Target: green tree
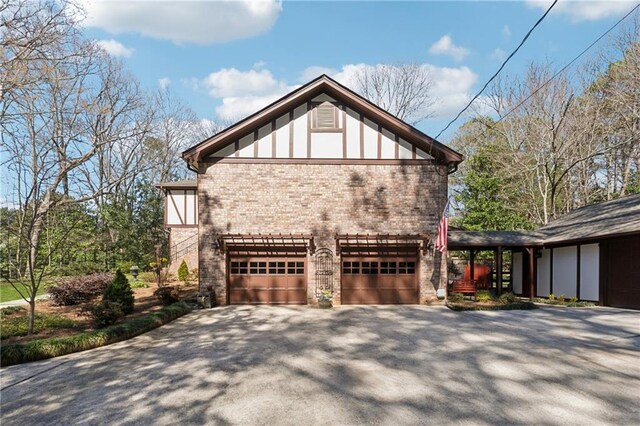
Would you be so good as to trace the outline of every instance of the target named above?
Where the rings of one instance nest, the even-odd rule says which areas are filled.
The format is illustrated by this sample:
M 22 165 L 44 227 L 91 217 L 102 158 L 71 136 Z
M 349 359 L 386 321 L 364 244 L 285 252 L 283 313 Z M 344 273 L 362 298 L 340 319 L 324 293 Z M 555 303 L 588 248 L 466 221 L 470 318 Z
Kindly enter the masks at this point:
M 134 295 L 127 278 L 119 268 L 113 280 L 106 288 L 103 297 L 104 301 L 119 303 L 124 314 L 129 314 L 133 312 L 134 308 Z
M 188 267 L 185 261 L 183 259 L 177 271 L 178 276 L 179 280 L 185 283 L 186 284 L 188 279 L 189 273 Z

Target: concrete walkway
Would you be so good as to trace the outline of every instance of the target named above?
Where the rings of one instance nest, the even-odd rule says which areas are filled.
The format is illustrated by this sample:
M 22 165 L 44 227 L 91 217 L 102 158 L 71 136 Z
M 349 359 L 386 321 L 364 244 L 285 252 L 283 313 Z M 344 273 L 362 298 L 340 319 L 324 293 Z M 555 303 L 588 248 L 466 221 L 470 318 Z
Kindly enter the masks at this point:
M 558 308 L 529 311 L 453 313 L 444 307 L 343 307 L 327 311 L 309 308 L 265 307 L 228 307 L 196 312 L 130 341 L 51 360 L 1 369 L 2 424 L 264 424 L 465 424 L 640 424 L 640 312 L 601 308 Z
M 16 300 L 8 301 L 0 303 L 0 308 L 12 306 L 28 306 L 28 302 L 23 299 L 18 299 Z M 48 294 L 41 294 L 43 295 L 36 296 L 36 301 L 49 299 L 50 295 Z

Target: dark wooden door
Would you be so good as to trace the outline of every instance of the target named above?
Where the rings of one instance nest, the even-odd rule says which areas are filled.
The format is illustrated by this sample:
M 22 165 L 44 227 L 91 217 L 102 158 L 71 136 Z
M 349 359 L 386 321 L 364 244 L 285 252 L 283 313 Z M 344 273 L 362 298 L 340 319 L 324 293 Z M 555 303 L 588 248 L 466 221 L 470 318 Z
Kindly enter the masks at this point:
M 604 305 L 623 308 L 640 309 L 640 268 L 637 264 L 640 257 L 640 236 L 632 236 L 612 239 L 600 243 L 600 254 L 601 258 L 600 265 L 600 282 L 604 295 Z
M 307 304 L 306 259 L 303 257 L 276 257 L 272 256 L 264 257 L 235 256 L 229 259 L 229 286 L 230 304 Z
M 416 255 L 408 257 L 344 257 L 342 261 L 341 286 L 341 304 L 418 304 L 418 264 Z

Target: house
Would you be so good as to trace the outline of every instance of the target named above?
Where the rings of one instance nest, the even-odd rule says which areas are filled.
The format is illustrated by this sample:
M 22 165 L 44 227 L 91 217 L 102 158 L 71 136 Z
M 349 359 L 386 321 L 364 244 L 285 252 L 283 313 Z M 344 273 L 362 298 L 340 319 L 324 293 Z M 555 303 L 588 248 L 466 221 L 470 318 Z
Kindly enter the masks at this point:
M 569 212 L 534 232 L 524 231 L 466 231 L 452 230 L 449 234 L 449 250 L 469 250 L 472 260 L 477 251 L 490 250 L 496 253 L 496 269 L 501 271 L 502 251 L 512 251 L 511 284 L 513 293 L 524 296 L 547 297 L 551 294 L 595 302 L 605 306 L 640 309 L 640 267 L 637 263 L 640 259 L 640 193 L 609 201 L 583 207 Z M 496 286 L 499 293 L 503 287 L 501 283 Z
M 186 150 L 182 156 L 197 178 L 193 181 L 160 184 L 166 195 L 166 225 L 171 231 L 172 262 L 189 253 L 196 253 L 201 290 L 212 289 L 218 304 L 306 304 L 315 302 L 320 291 L 332 292 L 334 304 L 411 304 L 424 303 L 435 297 L 437 290 L 446 286 L 446 260 L 432 245 L 447 196 L 448 176 L 463 159 L 461 155 L 373 104 L 327 76 L 323 75 L 223 131 Z

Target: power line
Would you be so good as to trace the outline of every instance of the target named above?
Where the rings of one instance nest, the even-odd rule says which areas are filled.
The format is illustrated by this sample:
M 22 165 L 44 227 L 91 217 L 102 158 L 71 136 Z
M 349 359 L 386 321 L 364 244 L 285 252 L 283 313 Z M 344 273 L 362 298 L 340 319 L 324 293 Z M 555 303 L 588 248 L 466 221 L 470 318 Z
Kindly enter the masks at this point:
M 516 48 L 506 59 L 499 68 L 490 79 L 486 82 L 482 88 L 461 111 L 457 114 L 455 118 L 448 123 L 438 134 L 435 138 L 437 140 L 441 134 L 449 128 L 472 104 L 482 93 L 488 86 L 498 75 L 506 65 L 509 61 L 518 51 L 523 45 L 538 25 L 542 22 L 559 0 L 555 0 L 546 11 L 526 34 L 520 43 Z
M 568 63 L 542 84 L 528 96 L 511 109 L 492 124 L 487 126 L 487 128 L 477 137 L 472 141 L 474 142 L 485 136 L 488 131 L 494 129 L 496 125 L 502 121 L 535 95 L 553 80 L 565 71 L 581 57 L 614 29 L 640 7 L 640 2 L 638 4 L 606 31 L 584 49 Z

